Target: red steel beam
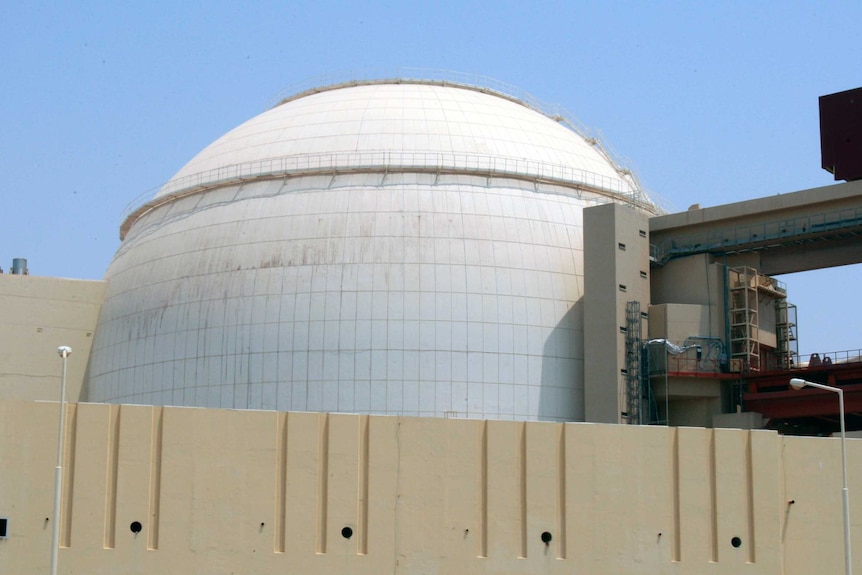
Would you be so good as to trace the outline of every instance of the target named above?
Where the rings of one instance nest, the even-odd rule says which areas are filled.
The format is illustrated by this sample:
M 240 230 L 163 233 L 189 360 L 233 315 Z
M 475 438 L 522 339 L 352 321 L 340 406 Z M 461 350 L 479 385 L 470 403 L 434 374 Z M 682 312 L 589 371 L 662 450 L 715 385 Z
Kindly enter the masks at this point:
M 825 366 L 745 374 L 743 378 L 748 384 L 748 391 L 755 394 L 762 390 L 769 389 L 777 390 L 778 388 L 789 389 L 789 379 L 796 377 L 830 385 L 846 385 L 862 383 L 862 363 L 856 363 L 847 364 L 836 364 Z
M 835 393 L 813 388 L 804 388 L 799 390 L 745 393 L 743 398 L 746 411 L 753 411 L 761 413 L 766 417 L 783 419 L 815 416 L 838 415 L 839 409 L 838 399 Z M 844 391 L 845 409 L 846 413 L 862 412 L 862 383 L 841 386 Z

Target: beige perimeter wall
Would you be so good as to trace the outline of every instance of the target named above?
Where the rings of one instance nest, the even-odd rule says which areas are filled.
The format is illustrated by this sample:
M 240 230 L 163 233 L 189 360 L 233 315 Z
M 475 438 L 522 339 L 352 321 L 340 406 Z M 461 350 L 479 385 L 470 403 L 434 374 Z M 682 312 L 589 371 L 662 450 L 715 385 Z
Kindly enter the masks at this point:
M 184 573 L 531 574 L 842 573 L 841 470 L 839 440 L 783 437 L 768 431 L 512 422 L 240 411 L 72 403 L 68 408 L 61 531 L 60 573 Z M 50 554 L 53 472 L 55 463 L 57 403 L 0 402 L 0 517 L 8 518 L 8 538 L 0 541 L 0 574 L 47 572 Z M 848 441 L 854 527 L 862 536 L 862 441 Z M 143 525 L 137 536 L 129 530 L 135 520 Z

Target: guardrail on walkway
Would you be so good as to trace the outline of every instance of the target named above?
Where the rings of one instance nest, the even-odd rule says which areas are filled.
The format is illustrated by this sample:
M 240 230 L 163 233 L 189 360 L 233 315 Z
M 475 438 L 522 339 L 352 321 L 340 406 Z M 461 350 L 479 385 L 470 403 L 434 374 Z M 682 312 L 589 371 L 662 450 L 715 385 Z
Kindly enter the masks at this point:
M 657 265 L 662 265 L 674 257 L 707 252 L 727 252 L 748 244 L 767 245 L 771 242 L 781 242 L 800 237 L 862 227 L 862 208 L 849 208 L 830 212 L 804 216 L 760 224 L 734 227 L 682 238 L 672 238 L 650 246 L 650 257 Z

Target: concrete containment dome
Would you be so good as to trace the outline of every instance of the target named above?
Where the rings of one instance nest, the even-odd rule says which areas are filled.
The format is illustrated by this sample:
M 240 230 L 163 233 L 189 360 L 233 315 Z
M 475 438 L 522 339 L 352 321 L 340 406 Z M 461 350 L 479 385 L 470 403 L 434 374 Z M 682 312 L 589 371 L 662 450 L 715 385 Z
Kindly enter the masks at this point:
M 293 96 L 221 137 L 194 158 L 150 200 L 126 217 L 120 232 L 124 240 L 106 274 L 109 285 L 91 355 L 87 385 L 88 401 L 503 419 L 572 421 L 583 419 L 582 208 L 599 203 L 625 202 L 653 212 L 652 203 L 594 142 L 514 97 L 478 87 L 438 81 L 365 81 L 319 88 Z

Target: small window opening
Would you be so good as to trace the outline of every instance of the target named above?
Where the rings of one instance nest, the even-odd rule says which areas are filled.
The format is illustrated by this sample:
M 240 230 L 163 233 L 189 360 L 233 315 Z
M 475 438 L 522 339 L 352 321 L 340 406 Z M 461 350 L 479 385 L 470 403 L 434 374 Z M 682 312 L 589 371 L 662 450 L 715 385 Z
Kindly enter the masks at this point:
M 618 246 L 619 250 L 625 251 L 626 249 L 626 244 L 622 243 L 618 243 Z
M 639 230 L 639 233 L 640 237 L 647 237 L 647 234 L 645 230 Z
M 623 284 L 619 284 L 619 286 L 618 286 L 620 291 L 625 292 L 627 291 L 627 286 Z

